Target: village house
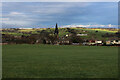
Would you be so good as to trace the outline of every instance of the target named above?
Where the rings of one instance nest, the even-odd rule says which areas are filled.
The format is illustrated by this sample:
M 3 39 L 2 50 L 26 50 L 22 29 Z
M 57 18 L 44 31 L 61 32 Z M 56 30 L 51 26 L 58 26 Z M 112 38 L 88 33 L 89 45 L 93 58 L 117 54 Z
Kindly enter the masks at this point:
M 120 40 L 108 40 L 107 42 L 106 40 L 106 45 L 120 45 Z
M 65 37 L 69 37 L 73 34 L 66 34 Z
M 83 41 L 83 45 L 95 45 L 95 40 L 88 40 L 84 42 Z
M 69 37 L 62 37 L 60 38 L 59 39 L 59 44 L 70 44 L 70 42 L 68 38 Z
M 86 41 L 82 44 L 85 45 L 103 45 L 103 41 L 99 40 L 89 40 L 87 41 Z
M 87 34 L 78 34 L 75 36 L 87 36 Z
M 91 45 L 95 45 L 95 43 L 96 45 L 95 40 L 89 40 L 89 43 L 87 44 Z
M 99 40 L 95 40 L 96 45 L 103 45 L 103 41 Z

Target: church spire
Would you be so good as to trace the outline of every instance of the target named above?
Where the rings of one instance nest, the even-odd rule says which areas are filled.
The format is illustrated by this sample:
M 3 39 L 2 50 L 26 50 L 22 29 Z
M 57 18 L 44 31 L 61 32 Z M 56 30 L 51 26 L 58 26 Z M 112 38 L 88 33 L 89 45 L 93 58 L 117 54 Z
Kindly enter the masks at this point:
M 58 36 L 59 31 L 58 30 L 58 26 L 56 22 L 56 26 L 55 29 L 54 34 L 57 34 Z

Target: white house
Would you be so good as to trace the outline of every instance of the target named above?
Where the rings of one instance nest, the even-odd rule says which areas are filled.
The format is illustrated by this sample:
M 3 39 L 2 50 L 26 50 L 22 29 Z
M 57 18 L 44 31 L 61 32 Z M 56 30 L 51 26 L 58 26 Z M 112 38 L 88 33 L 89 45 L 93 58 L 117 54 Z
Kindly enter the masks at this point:
M 106 45 L 120 45 L 120 40 L 108 40 L 107 42 L 106 40 Z
M 102 44 L 102 41 L 99 40 L 98 42 L 96 39 L 95 43 L 98 44 Z
M 87 36 L 87 34 L 77 34 L 77 36 Z

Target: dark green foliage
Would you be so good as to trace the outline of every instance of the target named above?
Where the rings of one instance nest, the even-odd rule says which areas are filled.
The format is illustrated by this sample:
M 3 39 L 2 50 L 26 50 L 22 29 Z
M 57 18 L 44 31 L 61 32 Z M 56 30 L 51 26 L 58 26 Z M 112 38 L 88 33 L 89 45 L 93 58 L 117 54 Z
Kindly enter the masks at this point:
M 71 35 L 73 36 L 70 36 L 70 41 L 73 43 L 82 43 L 83 41 L 84 40 L 80 37 L 75 35 Z

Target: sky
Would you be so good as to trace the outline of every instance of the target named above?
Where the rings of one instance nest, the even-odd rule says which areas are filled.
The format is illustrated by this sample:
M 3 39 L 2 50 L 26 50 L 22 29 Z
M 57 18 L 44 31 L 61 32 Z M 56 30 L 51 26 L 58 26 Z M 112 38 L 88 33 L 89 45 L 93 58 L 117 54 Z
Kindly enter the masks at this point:
M 59 26 L 60 27 L 117 27 L 118 23 L 118 3 L 116 2 L 3 2 L 2 5 L 2 27 L 5 28 L 49 28 L 54 27 L 57 22 Z

